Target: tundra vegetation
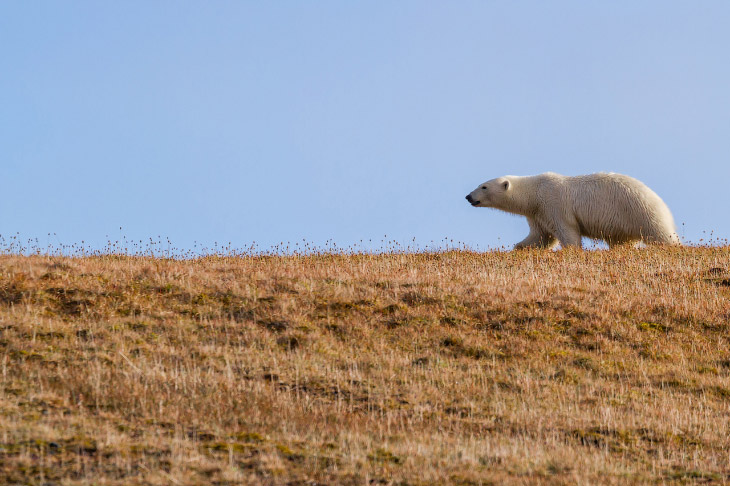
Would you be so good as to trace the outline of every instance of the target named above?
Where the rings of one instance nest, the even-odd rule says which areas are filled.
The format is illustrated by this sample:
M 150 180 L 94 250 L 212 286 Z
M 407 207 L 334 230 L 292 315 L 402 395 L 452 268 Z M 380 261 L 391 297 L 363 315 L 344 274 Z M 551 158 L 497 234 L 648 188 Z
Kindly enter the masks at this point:
M 217 484 L 398 484 L 687 484 L 730 483 L 730 248 L 688 246 L 588 251 L 444 252 L 408 253 L 209 256 L 192 260 L 106 254 L 83 257 L 0 255 L 0 483 L 40 485 Z

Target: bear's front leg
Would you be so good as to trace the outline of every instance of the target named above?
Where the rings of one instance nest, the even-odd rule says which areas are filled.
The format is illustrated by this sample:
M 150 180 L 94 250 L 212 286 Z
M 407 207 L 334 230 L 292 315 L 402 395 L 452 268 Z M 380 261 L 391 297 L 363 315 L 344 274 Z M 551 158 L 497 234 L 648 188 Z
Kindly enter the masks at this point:
M 562 248 L 566 248 L 570 246 L 577 247 L 578 249 L 582 249 L 582 239 L 578 228 L 567 226 L 559 226 L 556 231 L 557 238 L 560 243 Z
M 550 234 L 542 230 L 537 223 L 530 218 L 528 218 L 528 224 L 530 228 L 530 232 L 527 237 L 515 245 L 514 249 L 535 248 L 552 248 L 558 241 Z
M 550 229 L 551 233 L 555 236 L 560 243 L 562 248 L 575 247 L 582 249 L 582 240 L 578 223 L 573 215 L 557 208 L 551 208 L 540 220 L 540 224 Z

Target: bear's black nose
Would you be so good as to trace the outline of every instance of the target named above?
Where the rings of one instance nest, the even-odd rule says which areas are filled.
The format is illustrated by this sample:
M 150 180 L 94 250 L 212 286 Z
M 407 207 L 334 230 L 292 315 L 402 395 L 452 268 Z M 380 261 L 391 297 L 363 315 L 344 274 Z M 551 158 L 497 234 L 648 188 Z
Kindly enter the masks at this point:
M 466 199 L 469 203 L 473 203 L 473 197 L 472 199 L 471 195 L 467 195 L 466 198 Z

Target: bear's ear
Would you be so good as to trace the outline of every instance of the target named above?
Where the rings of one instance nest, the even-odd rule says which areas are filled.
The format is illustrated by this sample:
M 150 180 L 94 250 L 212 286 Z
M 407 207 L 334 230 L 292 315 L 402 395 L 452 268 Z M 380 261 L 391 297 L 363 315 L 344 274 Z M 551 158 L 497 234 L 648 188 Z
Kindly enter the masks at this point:
M 506 180 L 501 184 L 504 190 L 508 190 L 510 187 L 510 182 L 507 180 Z

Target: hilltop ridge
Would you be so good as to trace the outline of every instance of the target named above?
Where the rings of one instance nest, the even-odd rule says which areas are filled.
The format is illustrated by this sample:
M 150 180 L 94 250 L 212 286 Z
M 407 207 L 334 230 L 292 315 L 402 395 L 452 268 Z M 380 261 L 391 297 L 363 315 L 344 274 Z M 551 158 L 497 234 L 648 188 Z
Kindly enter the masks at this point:
M 452 252 L 415 254 L 210 257 L 190 261 L 106 255 L 83 258 L 8 255 L 0 257 L 0 482 L 11 484 L 506 484 L 730 482 L 730 413 L 730 248 L 680 247 L 593 251 Z

